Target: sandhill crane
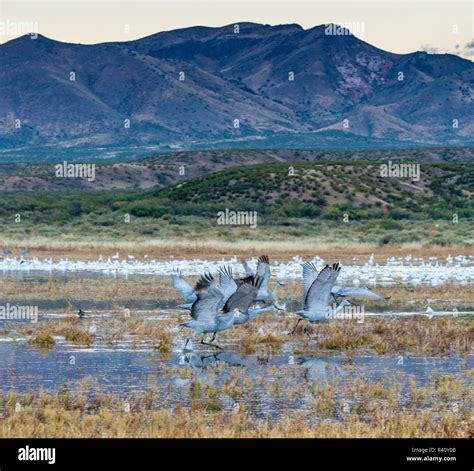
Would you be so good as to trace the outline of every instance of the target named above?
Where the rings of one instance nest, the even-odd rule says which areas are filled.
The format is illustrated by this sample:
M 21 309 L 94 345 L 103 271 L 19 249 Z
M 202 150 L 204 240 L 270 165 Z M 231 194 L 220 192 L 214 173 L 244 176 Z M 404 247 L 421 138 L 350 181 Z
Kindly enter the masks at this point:
M 197 298 L 197 294 L 194 288 L 187 282 L 179 271 L 171 276 L 173 285 L 180 294 L 186 304 L 179 305 L 180 308 L 185 309 L 191 309 L 193 304 Z M 229 298 L 237 289 L 237 284 L 233 277 L 232 267 L 228 266 L 219 267 L 219 286 L 223 294 L 223 297 L 219 305 L 220 310 Z
M 273 290 L 269 292 L 269 284 L 271 276 L 271 272 L 269 258 L 267 255 L 263 255 L 258 258 L 258 262 L 256 272 L 255 272 L 250 268 L 245 260 L 242 261 L 242 264 L 247 275 L 248 276 L 253 276 L 258 275 L 263 278 L 262 286 L 260 288 L 257 295 L 256 302 L 266 303 L 275 301 L 277 293 L 278 287 L 284 283 L 277 282 Z
M 331 295 L 331 291 L 335 283 L 341 268 L 339 263 L 334 263 L 331 268 L 328 264 L 318 273 L 316 266 L 311 262 L 307 262 L 303 264 L 303 288 L 302 303 L 303 309 L 295 313 L 300 316 L 291 334 L 295 333 L 297 327 L 302 320 L 306 320 L 311 323 L 323 321 L 328 319 L 328 306 Z M 351 303 L 344 299 L 334 313 L 338 312 Z M 305 333 L 307 333 L 307 327 L 305 327 Z
M 206 368 L 209 364 L 216 363 L 218 359 L 219 352 L 217 353 L 209 354 L 205 355 L 197 354 L 193 352 L 187 352 L 180 357 L 180 364 L 185 364 L 190 366 L 193 370 L 198 372 Z
M 198 280 L 195 290 L 197 298 L 194 302 L 191 309 L 191 315 L 192 319 L 180 325 L 182 327 L 187 327 L 194 330 L 194 334 L 186 340 L 185 349 L 192 338 L 202 334 L 212 333 L 213 336 L 210 342 L 205 342 L 203 337 L 201 341 L 202 344 L 220 348 L 219 346 L 212 343 L 215 339 L 218 332 L 228 329 L 233 325 L 235 316 L 241 314 L 237 308 L 229 312 L 219 313 L 219 306 L 223 299 L 224 294 L 212 275 L 208 272 Z
M 331 291 L 331 294 L 335 302 L 337 303 L 339 298 L 355 297 L 376 300 L 388 299 L 374 292 L 367 287 L 346 287 L 334 286 Z
M 238 285 L 236 281 L 233 277 L 233 272 L 231 266 L 226 266 L 222 267 L 219 267 L 219 287 L 223 294 L 223 298 L 218 308 L 222 309 L 228 300 L 238 289 Z
M 175 288 L 179 293 L 185 302 L 185 303 L 189 303 L 192 305 L 197 298 L 197 294 L 193 288 L 184 278 L 179 270 L 171 275 L 172 283 Z
M 284 310 L 284 308 L 274 305 L 259 309 L 250 310 L 251 305 L 257 301 L 257 297 L 262 284 L 265 280 L 258 275 L 254 275 L 238 281 L 238 288 L 230 297 L 223 308 L 224 313 L 239 310 L 239 315 L 236 315 L 234 319 L 234 325 L 243 324 L 251 320 L 261 313 L 276 310 Z

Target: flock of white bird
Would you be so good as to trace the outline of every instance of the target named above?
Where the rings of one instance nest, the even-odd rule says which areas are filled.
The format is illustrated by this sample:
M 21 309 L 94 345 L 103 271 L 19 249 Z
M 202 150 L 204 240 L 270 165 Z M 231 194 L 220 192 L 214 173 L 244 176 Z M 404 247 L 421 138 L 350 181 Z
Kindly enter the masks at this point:
M 172 275 L 172 283 L 186 303 L 179 306 L 184 309 L 190 309 L 191 320 L 181 324 L 181 328 L 190 328 L 195 332 L 185 341 L 185 350 L 192 338 L 203 335 L 200 343 L 220 348 L 215 342 L 217 333 L 248 322 L 255 318 L 258 314 L 274 310 L 284 311 L 286 307 L 277 305 L 277 290 L 281 282 L 276 282 L 272 291 L 269 286 L 271 275 L 270 261 L 267 255 L 259 257 L 257 266 L 254 272 L 244 260 L 245 277 L 234 277 L 231 266 L 219 266 L 219 281 L 209 272 L 202 274 L 194 289 L 179 271 Z M 384 298 L 365 287 L 340 287 L 335 284 L 341 270 L 340 264 L 326 265 L 319 271 L 314 262 L 303 262 L 303 274 L 302 309 L 295 313 L 299 318 L 291 333 L 294 334 L 300 322 L 304 320 L 312 323 L 328 320 L 328 314 L 335 316 L 348 305 L 352 304 L 347 298 L 353 296 L 379 300 Z M 205 334 L 214 334 L 209 342 L 205 341 Z M 329 306 L 331 299 L 336 306 L 331 310 Z M 304 331 L 309 336 L 306 326 Z M 258 307 L 261 303 L 265 307 Z
M 297 255 L 287 262 L 275 262 L 271 264 L 267 256 L 241 263 L 235 256 L 228 260 L 211 261 L 202 259 L 182 260 L 171 257 L 167 260 L 155 260 L 146 255 L 140 259 L 132 255 L 122 258 L 119 253 L 109 257 L 99 256 L 97 260 L 40 259 L 36 257 L 27 257 L 28 251 L 19 251 L 19 257 L 15 257 L 12 251 L 4 249 L 0 262 L 0 270 L 4 273 L 32 273 L 39 272 L 58 273 L 85 272 L 124 277 L 137 274 L 168 276 L 171 272 L 173 284 L 185 301 L 178 307 L 191 310 L 191 319 L 182 326 L 192 328 L 195 333 L 193 337 L 201 334 L 212 333 L 214 341 L 217 332 L 248 322 L 261 313 L 286 309 L 277 303 L 277 289 L 286 282 L 303 277 L 302 310 L 295 312 L 299 318 L 293 333 L 300 321 L 316 322 L 327 318 L 327 308 L 330 300 L 336 304 L 335 313 L 352 303 L 346 298 L 384 299 L 371 290 L 379 286 L 405 286 L 413 288 L 424 286 L 441 286 L 452 283 L 467 287 L 474 283 L 474 256 L 448 256 L 444 261 L 436 257 L 423 258 L 410 256 L 386 258 L 385 264 L 378 264 L 372 254 L 364 264 L 357 257 L 353 257 L 352 264 L 345 265 L 342 273 L 339 264 L 329 266 L 320 256 L 315 256 L 312 261 L 305 262 Z M 184 277 L 203 274 L 194 289 Z M 441 312 L 435 313 L 428 302 L 426 316 L 450 314 Z M 335 286 L 336 279 L 346 286 Z M 219 273 L 218 282 L 211 273 Z M 272 277 L 274 281 L 270 291 L 270 281 Z
M 354 256 L 351 264 L 346 264 L 339 278 L 342 283 L 354 286 L 365 285 L 370 287 L 400 285 L 412 287 L 425 286 L 442 286 L 449 283 L 465 285 L 474 283 L 474 257 L 462 255 L 446 257 L 444 261 L 434 257 L 427 259 L 412 256 L 387 258 L 385 264 L 376 263 L 373 255 L 364 263 Z M 118 253 L 110 257 L 100 257 L 96 260 L 40 259 L 36 257 L 26 258 L 22 255 L 16 258 L 10 254 L 0 259 L 0 272 L 33 272 L 37 271 L 66 273 L 71 272 L 93 272 L 113 276 L 124 276 L 139 274 L 148 274 L 158 276 L 166 276 L 178 270 L 185 275 L 198 275 L 204 272 L 216 272 L 221 265 L 230 265 L 236 274 L 242 274 L 241 265 L 237 257 L 226 260 L 204 260 L 200 259 L 182 260 L 171 257 L 167 260 L 158 260 L 145 256 L 140 260 L 131 255 L 122 259 Z M 301 277 L 302 258 L 295 256 L 288 262 L 272 263 L 272 275 L 279 280 L 295 280 Z M 326 265 L 323 259 L 317 256 L 312 260 L 319 269 Z M 249 262 L 251 266 L 256 263 L 256 258 Z

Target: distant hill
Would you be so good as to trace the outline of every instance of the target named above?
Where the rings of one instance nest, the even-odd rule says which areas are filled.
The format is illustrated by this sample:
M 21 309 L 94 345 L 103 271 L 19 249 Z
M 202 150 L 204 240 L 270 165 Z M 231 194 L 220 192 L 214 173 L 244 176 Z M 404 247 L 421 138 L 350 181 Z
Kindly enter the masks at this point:
M 81 189 L 100 190 L 133 188 L 144 189 L 154 187 L 162 187 L 177 184 L 191 178 L 205 175 L 234 167 L 246 166 L 259 163 L 286 163 L 287 166 L 299 162 L 346 161 L 366 161 L 381 162 L 390 160 L 394 162 L 449 163 L 474 163 L 474 148 L 464 148 L 422 148 L 398 150 L 347 152 L 276 149 L 256 150 L 222 150 L 179 152 L 161 154 L 156 156 L 128 162 L 102 163 L 96 167 L 95 180 L 91 182 L 84 178 L 56 178 L 54 163 L 40 164 L 31 164 L 13 163 L 0 165 L 0 191 L 16 191 L 20 190 L 35 191 L 55 191 Z
M 328 35 L 324 25 L 305 30 L 297 25 L 272 26 L 241 22 L 238 34 L 234 32 L 234 24 L 218 28 L 195 27 L 160 33 L 136 41 L 90 45 L 67 44 L 39 36 L 35 39 L 25 36 L 0 45 L 0 145 L 36 160 L 31 148 L 51 153 L 84 147 L 93 148 L 98 155 L 107 155 L 110 146 L 154 146 L 158 149 L 186 149 L 200 147 L 273 147 L 324 148 L 329 144 L 333 148 L 367 148 L 422 144 L 460 145 L 474 142 L 474 63 L 454 55 L 439 55 L 422 52 L 400 55 L 381 50 L 351 35 Z M 130 128 L 123 126 L 129 118 Z M 76 80 L 70 81 L 72 71 Z
M 76 218 L 98 218 L 108 224 L 121 224 L 126 213 L 138 218 L 184 217 L 188 216 L 212 218 L 226 208 L 237 211 L 254 210 L 269 223 L 278 219 L 281 224 L 287 224 L 291 218 L 304 218 L 341 219 L 346 211 L 353 219 L 412 219 L 419 220 L 442 219 L 450 223 L 455 212 L 461 219 L 474 218 L 474 164 L 460 163 L 421 163 L 418 181 L 402 178 L 382 177 L 380 163 L 363 161 L 314 161 L 289 164 L 285 162 L 236 166 L 166 186 L 146 189 L 126 188 L 98 191 L 70 189 L 56 194 L 48 190 L 0 192 L 0 215 L 8 219 L 17 212 L 30 222 L 72 223 Z
M 143 195 L 139 205 L 134 205 L 140 212 L 149 207 L 163 207 L 165 212 L 173 214 L 212 214 L 224 208 L 235 210 L 255 210 L 261 215 L 285 218 L 298 217 L 321 217 L 327 219 L 341 219 L 346 211 L 352 218 L 367 219 L 377 218 L 406 219 L 450 218 L 456 210 L 465 217 L 472 217 L 474 213 L 474 164 L 420 164 L 420 180 L 381 177 L 380 163 L 342 162 L 324 162 L 295 163 L 290 170 L 287 163 L 260 164 L 249 166 L 240 166 L 188 180 L 188 181 Z
M 41 188 L 25 191 L 0 191 L 0 220 L 4 237 L 22 241 L 26 237 L 99 237 L 103 240 L 136 240 L 141 237 L 177 240 L 181 238 L 196 241 L 219 239 L 235 241 L 244 239 L 261 240 L 295 240 L 299 237 L 308 237 L 322 241 L 346 243 L 357 242 L 382 244 L 415 242 L 445 245 L 472 245 L 474 210 L 474 163 L 420 163 L 420 181 L 382 177 L 379 161 L 322 161 L 294 162 L 277 162 L 235 166 L 177 182 L 151 188 L 124 188 L 104 190 L 68 187 L 59 192 Z M 217 217 L 224 212 L 257 211 L 258 227 L 254 229 L 247 225 L 219 225 Z M 21 214 L 21 224 L 12 223 L 15 214 Z M 124 223 L 125 215 L 130 215 L 130 224 Z M 197 157 L 192 153 L 189 159 Z

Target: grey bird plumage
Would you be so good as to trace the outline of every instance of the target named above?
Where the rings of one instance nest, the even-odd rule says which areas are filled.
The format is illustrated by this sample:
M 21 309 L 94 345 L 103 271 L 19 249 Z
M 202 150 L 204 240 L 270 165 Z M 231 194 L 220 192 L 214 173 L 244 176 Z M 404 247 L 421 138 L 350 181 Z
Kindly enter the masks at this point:
M 192 338 L 202 334 L 212 333 L 213 335 L 211 342 L 206 342 L 202 338 L 201 343 L 219 348 L 218 346 L 212 343 L 215 339 L 217 333 L 232 327 L 234 320 L 234 316 L 240 312 L 236 309 L 229 312 L 219 313 L 219 307 L 225 295 L 221 288 L 210 273 L 208 273 L 200 277 L 195 288 L 197 298 L 194 302 L 191 308 L 191 320 L 181 324 L 181 327 L 186 327 L 194 330 L 194 334 L 186 340 L 185 349 Z
M 178 269 L 177 273 L 171 275 L 173 285 L 178 292 L 186 303 L 193 303 L 197 298 L 196 292 L 193 288 L 184 278 L 180 271 Z
M 340 271 L 341 267 L 339 263 L 335 263 L 331 266 L 327 265 L 318 273 L 316 266 L 313 262 L 307 262 L 303 264 L 303 279 L 302 310 L 295 312 L 300 317 L 291 333 L 294 333 L 298 325 L 302 320 L 306 320 L 312 323 L 327 320 L 329 311 L 329 303 L 331 296 L 331 291 L 334 286 Z M 337 312 L 343 309 L 346 305 L 351 304 L 345 299 L 335 311 Z
M 334 286 L 332 290 L 331 289 L 331 294 L 336 302 L 338 301 L 338 298 L 354 297 L 361 298 L 365 298 L 375 300 L 382 300 L 386 298 L 374 292 L 367 287 L 346 287 Z
M 196 289 L 191 286 L 184 278 L 182 274 L 179 271 L 171 276 L 173 285 L 186 303 L 178 306 L 183 309 L 191 309 L 193 304 L 197 298 L 197 294 Z M 227 300 L 237 289 L 237 284 L 233 277 L 233 273 L 230 266 L 219 267 L 219 286 L 223 295 L 219 308 L 222 308 Z
M 234 325 L 245 324 L 254 318 L 259 314 L 266 312 L 277 310 L 284 310 L 284 308 L 274 305 L 268 306 L 263 308 L 250 310 L 251 306 L 257 301 L 259 291 L 265 279 L 264 277 L 257 274 L 258 275 L 248 277 L 240 281 L 237 291 L 230 297 L 223 309 L 224 312 L 229 312 L 237 309 L 239 313 L 234 319 Z
M 269 284 L 271 276 L 271 273 L 269 257 L 267 255 L 263 255 L 258 258 L 258 261 L 256 271 L 253 271 L 245 260 L 242 260 L 242 264 L 246 273 L 247 277 L 253 277 L 259 275 L 262 279 L 262 284 L 258 291 L 256 302 L 265 303 L 272 302 L 276 300 L 277 292 L 278 288 L 282 283 L 277 282 L 274 287 L 273 291 L 269 291 Z

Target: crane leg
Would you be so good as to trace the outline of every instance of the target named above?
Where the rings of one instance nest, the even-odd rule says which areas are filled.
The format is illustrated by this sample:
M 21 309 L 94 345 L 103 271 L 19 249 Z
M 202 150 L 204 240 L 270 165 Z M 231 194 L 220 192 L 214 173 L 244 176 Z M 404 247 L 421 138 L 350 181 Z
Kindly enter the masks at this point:
M 216 333 L 214 333 L 212 338 L 209 343 L 204 341 L 204 336 L 202 340 L 201 339 L 201 344 L 210 346 L 220 349 L 222 348 L 219 345 L 211 343 L 215 340 L 216 336 Z
M 301 318 L 299 319 L 298 319 L 292 331 L 291 330 L 291 335 L 294 335 L 297 328 L 299 324 L 303 319 Z
M 185 341 L 184 349 L 186 349 L 189 342 L 189 341 L 197 335 L 195 332 L 194 334 L 187 338 L 186 343 Z
M 305 326 L 304 331 L 304 333 L 309 337 L 307 338 L 311 339 L 311 336 L 308 332 L 308 326 Z

